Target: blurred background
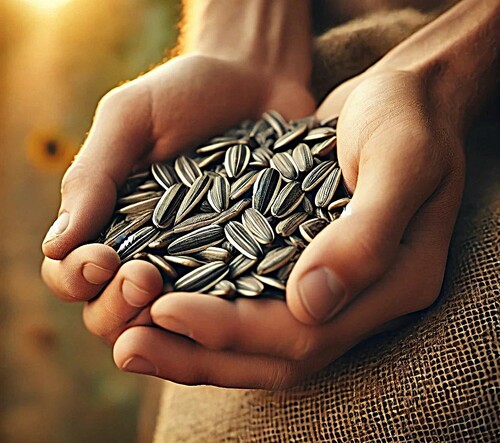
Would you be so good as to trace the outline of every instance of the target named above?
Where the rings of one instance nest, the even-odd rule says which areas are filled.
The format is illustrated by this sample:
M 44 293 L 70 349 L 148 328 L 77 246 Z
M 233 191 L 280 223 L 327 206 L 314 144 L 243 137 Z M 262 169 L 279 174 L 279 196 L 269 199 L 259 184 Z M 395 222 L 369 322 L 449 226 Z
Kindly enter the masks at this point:
M 84 329 L 81 318 L 81 306 L 64 304 L 56 300 L 43 285 L 39 276 L 41 258 L 40 242 L 58 210 L 60 180 L 89 128 L 94 110 L 100 97 L 122 81 L 132 78 L 160 62 L 175 43 L 180 2 L 173 0 L 0 0 L 0 230 L 1 234 L 0 253 L 0 442 L 51 442 L 136 442 L 137 416 L 145 380 L 141 377 L 120 373 L 113 364 L 110 349 Z

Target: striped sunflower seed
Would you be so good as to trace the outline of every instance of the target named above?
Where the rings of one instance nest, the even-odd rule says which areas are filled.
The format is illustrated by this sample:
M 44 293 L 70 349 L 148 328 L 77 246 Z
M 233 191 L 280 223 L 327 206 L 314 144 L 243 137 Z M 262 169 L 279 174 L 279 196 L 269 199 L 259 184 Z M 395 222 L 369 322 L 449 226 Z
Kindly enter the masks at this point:
M 315 206 L 322 208 L 328 206 L 337 190 L 341 177 L 341 170 L 337 167 L 332 170 L 328 175 L 318 190 L 315 197 Z
M 281 183 L 281 178 L 280 174 L 276 169 L 266 168 L 260 172 L 254 184 L 253 188 L 252 207 L 265 215 L 269 210 L 279 192 Z
M 186 193 L 186 189 L 181 183 L 176 183 L 169 188 L 163 195 L 156 205 L 152 218 L 153 224 L 158 228 L 164 229 L 169 227 L 173 223 L 177 211 Z
M 294 233 L 298 229 L 299 225 L 303 223 L 308 217 L 308 214 L 304 212 L 296 212 L 291 214 L 287 217 L 282 220 L 277 224 L 275 229 L 277 234 L 283 237 L 288 237 Z
M 303 139 L 304 142 L 319 142 L 336 135 L 336 131 L 334 128 L 326 126 L 320 126 L 322 127 L 315 128 L 309 131 L 309 132 Z
M 191 158 L 183 155 L 178 157 L 175 161 L 174 166 L 175 171 L 181 182 L 188 187 L 192 185 L 198 177 L 202 176 L 202 173 L 197 163 Z
M 116 211 L 117 214 L 138 214 L 146 210 L 153 210 L 161 197 L 156 196 L 156 197 L 149 198 L 145 200 L 134 203 L 121 208 Z
M 227 299 L 233 299 L 236 294 L 236 286 L 231 281 L 227 280 L 222 280 L 214 286 L 209 292 L 209 294 L 222 298 Z
M 257 210 L 252 208 L 247 208 L 242 216 L 242 223 L 254 237 L 258 242 L 264 245 L 271 244 L 274 240 L 274 233 L 272 228 L 267 219 Z
M 239 277 L 236 281 L 236 288 L 238 293 L 243 296 L 248 297 L 255 297 L 259 295 L 264 291 L 264 287 L 263 283 L 256 278 L 250 275 L 246 276 Z
M 308 124 L 300 124 L 300 125 L 279 137 L 276 141 L 273 147 L 274 151 L 287 147 L 293 143 L 298 141 L 305 133 L 308 129 Z
M 296 248 L 293 246 L 286 246 L 273 249 L 271 249 L 258 264 L 256 272 L 260 275 L 264 274 L 268 274 L 280 268 L 290 261 L 296 252 Z
M 210 187 L 212 177 L 206 174 L 201 176 L 200 176 L 195 179 L 181 203 L 175 217 L 175 223 L 178 223 L 184 219 L 191 211 L 204 197 Z
M 218 160 L 224 156 L 224 151 L 220 151 L 212 154 L 206 157 L 201 157 L 197 163 L 200 168 L 204 168 Z
M 230 147 L 227 151 L 225 155 L 224 166 L 229 178 L 238 178 L 248 165 L 251 155 L 249 147 L 245 145 L 235 145 Z
M 201 251 L 196 254 L 196 257 L 203 261 L 208 262 L 219 261 L 223 261 L 227 263 L 231 260 L 231 255 L 229 251 L 221 247 L 211 246 Z
M 156 181 L 165 189 L 168 190 L 168 188 L 174 184 L 179 182 L 178 177 L 177 177 L 174 169 L 170 165 L 163 163 L 155 163 L 151 165 L 151 172 Z
M 148 245 L 159 233 L 154 227 L 150 226 L 146 226 L 141 228 L 137 231 L 131 234 L 124 240 L 116 251 L 122 261 L 123 262 L 130 258 L 135 254 L 145 249 Z
M 209 263 L 199 267 L 179 278 L 174 285 L 175 290 L 180 291 L 203 292 L 213 287 L 229 273 L 229 268 L 227 264 L 220 261 Z
M 280 192 L 274 201 L 271 207 L 271 214 L 278 218 L 283 218 L 290 214 L 293 210 L 299 206 L 303 199 L 305 194 L 302 190 L 299 182 L 293 181 L 285 186 Z
M 285 265 L 278 270 L 276 274 L 278 280 L 283 281 L 287 281 L 296 263 L 291 261 Z
M 208 192 L 207 199 L 209 203 L 215 212 L 219 213 L 227 209 L 229 205 L 230 187 L 228 180 L 224 176 L 218 175 L 213 178 L 211 187 Z
M 223 152 L 230 147 L 244 142 L 237 139 L 231 137 L 231 138 L 218 141 L 199 147 L 196 151 L 197 154 L 210 154 L 219 151 Z
M 168 253 L 171 255 L 187 255 L 204 250 L 210 246 L 214 246 L 220 243 L 224 240 L 224 229 L 218 225 L 209 225 L 188 233 L 173 241 L 167 248 Z
M 286 285 L 281 281 L 275 278 L 263 275 L 255 274 L 257 273 L 252 273 L 251 275 L 262 283 L 268 286 L 284 291 L 286 290 Z
M 331 152 L 336 146 L 336 142 L 337 140 L 336 136 L 334 136 L 322 142 L 317 144 L 313 147 L 311 149 L 311 153 L 315 156 L 321 157 L 325 156 Z
M 263 251 L 258 242 L 254 238 L 248 230 L 244 227 L 242 223 L 234 221 L 230 221 L 225 227 L 224 230 L 227 240 L 242 254 L 251 259 L 255 259 L 262 255 Z
M 287 180 L 294 180 L 298 178 L 299 172 L 298 168 L 290 154 L 286 152 L 280 152 L 273 156 L 270 162 L 271 167 L 279 171 L 283 178 Z
M 177 277 L 177 273 L 175 269 L 162 257 L 157 255 L 147 253 L 146 256 L 147 259 L 158 268 L 165 273 L 165 275 L 171 279 L 176 279 Z
M 284 119 L 278 112 L 274 111 L 267 111 L 262 115 L 262 119 L 271 127 L 278 137 L 280 137 L 287 131 L 288 127 L 287 123 Z
M 304 143 L 300 143 L 293 149 L 292 156 L 294 161 L 297 167 L 300 172 L 306 172 L 312 169 L 314 165 L 314 161 L 313 156 L 309 147 Z
M 145 192 L 138 192 L 127 195 L 118 199 L 117 204 L 121 206 L 124 206 L 136 203 L 153 198 L 161 197 L 162 193 L 161 191 L 149 191 Z
M 336 162 L 332 160 L 328 161 L 322 161 L 311 170 L 304 179 L 302 183 L 302 191 L 309 191 L 313 189 L 320 184 L 323 180 L 336 166 Z
M 189 268 L 197 268 L 206 264 L 207 263 L 203 261 L 190 256 L 175 256 L 165 255 L 164 258 L 167 262 L 182 266 Z
M 330 212 L 335 211 L 347 205 L 351 200 L 350 198 L 341 198 L 331 203 L 328 207 L 328 211 Z
M 230 278 L 234 279 L 238 277 L 253 267 L 257 263 L 258 259 L 251 259 L 247 257 L 242 254 L 239 254 L 233 258 L 229 264 L 230 272 L 229 274 Z
M 299 226 L 299 230 L 302 236 L 306 241 L 310 243 L 319 232 L 320 232 L 329 224 L 328 221 L 322 218 L 315 218 L 307 221 L 303 223 Z
M 250 171 L 240 176 L 236 181 L 231 184 L 230 189 L 230 199 L 233 200 L 238 198 L 247 192 L 252 186 L 257 178 L 258 174 L 257 171 Z

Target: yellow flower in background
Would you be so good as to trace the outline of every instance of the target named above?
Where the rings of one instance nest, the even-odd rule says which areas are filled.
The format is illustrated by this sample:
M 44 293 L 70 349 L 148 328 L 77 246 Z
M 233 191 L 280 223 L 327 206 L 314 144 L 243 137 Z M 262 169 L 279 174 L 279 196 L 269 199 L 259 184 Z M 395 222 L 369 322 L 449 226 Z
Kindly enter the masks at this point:
M 30 164 L 39 169 L 50 171 L 63 171 L 68 167 L 77 152 L 77 145 L 71 142 L 67 136 L 56 130 L 51 130 L 35 129 L 29 135 L 27 139 L 26 150 L 27 158 Z

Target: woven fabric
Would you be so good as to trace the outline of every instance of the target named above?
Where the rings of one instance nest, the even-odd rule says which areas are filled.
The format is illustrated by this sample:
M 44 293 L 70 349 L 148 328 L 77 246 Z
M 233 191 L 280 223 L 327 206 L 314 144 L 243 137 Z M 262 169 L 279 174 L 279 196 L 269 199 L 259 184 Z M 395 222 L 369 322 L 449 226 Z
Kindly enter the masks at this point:
M 165 382 L 154 442 L 318 442 L 323 441 L 346 442 L 500 442 L 500 352 L 499 339 L 500 319 L 499 250 L 500 192 L 496 184 L 499 173 L 498 131 L 495 127 L 495 118 L 478 125 L 468 144 L 469 150 L 467 185 L 451 248 L 442 294 L 432 307 L 409 318 L 405 327 L 397 331 L 381 334 L 361 344 L 301 385 L 286 391 L 274 392 L 251 390 L 235 390 L 212 387 L 187 387 Z

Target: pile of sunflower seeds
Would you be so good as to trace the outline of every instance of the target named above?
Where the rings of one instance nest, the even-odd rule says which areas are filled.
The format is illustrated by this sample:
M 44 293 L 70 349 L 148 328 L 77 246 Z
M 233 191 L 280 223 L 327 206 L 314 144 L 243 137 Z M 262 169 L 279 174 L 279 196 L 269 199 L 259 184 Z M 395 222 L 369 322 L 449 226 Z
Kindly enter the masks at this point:
M 98 241 L 114 248 L 123 262 L 133 259 L 144 259 L 154 264 L 164 276 L 164 291 L 200 292 L 226 298 L 262 296 L 284 298 L 286 281 L 294 265 L 304 249 L 320 231 L 337 218 L 349 201 L 349 195 L 341 183 L 341 171 L 336 162 L 336 118 L 319 123 L 314 117 L 288 122 L 276 111 L 268 111 L 255 123 L 247 121 L 197 148 L 194 156 L 181 156 L 170 162 L 153 164 L 149 170 L 138 172 L 128 178 L 119 198 L 112 222 Z

